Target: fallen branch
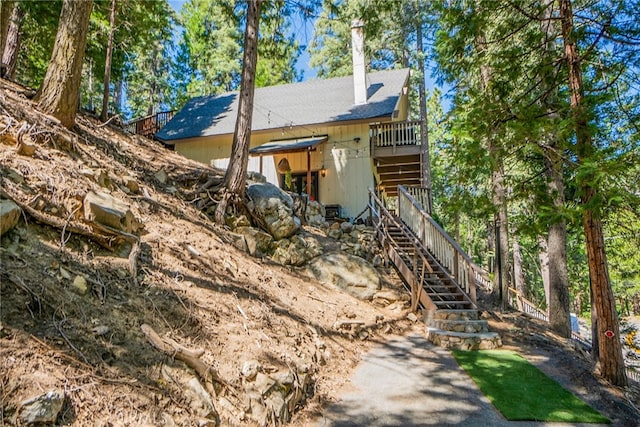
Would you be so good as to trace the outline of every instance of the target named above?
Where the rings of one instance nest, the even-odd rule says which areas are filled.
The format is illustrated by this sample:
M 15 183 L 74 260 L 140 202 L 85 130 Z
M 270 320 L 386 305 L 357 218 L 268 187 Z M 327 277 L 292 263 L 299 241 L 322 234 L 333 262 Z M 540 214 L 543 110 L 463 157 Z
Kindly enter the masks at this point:
M 110 122 L 117 118 L 119 119 L 121 115 L 117 114 L 108 119 L 108 120 L 101 124 L 94 127 L 99 128 L 101 128 L 108 125 Z
M 107 236 L 95 233 L 88 226 L 85 228 L 77 224 L 65 220 L 59 217 L 45 213 L 36 209 L 21 201 L 10 187 L 12 186 L 8 180 L 5 180 L 5 186 L 4 191 L 22 210 L 39 222 L 53 227 L 90 238 L 102 246 L 113 251 L 114 236 Z
M 71 349 L 75 351 L 82 359 L 84 363 L 90 366 L 91 364 L 83 353 L 76 347 L 73 344 L 64 333 L 62 330 L 62 325 L 67 319 L 65 318 L 58 322 L 55 321 L 55 312 L 54 314 L 53 323 L 55 328 L 63 339 Z
M 216 383 L 227 388 L 229 387 L 228 383 L 221 378 L 214 368 L 208 365 L 199 358 L 202 353 L 198 350 L 190 350 L 178 344 L 171 339 L 161 337 L 155 332 L 151 326 L 143 324 L 141 328 L 146 337 L 153 346 L 162 352 L 172 356 L 181 361 L 194 370 L 203 381 L 208 392 L 214 396 L 218 396 L 213 383 Z
M 141 251 L 141 246 L 139 237 L 133 234 L 107 226 L 95 222 L 90 225 L 95 229 L 109 233 L 119 237 L 128 242 L 132 245 L 128 258 L 128 268 L 135 285 L 138 285 L 137 276 L 137 259 Z

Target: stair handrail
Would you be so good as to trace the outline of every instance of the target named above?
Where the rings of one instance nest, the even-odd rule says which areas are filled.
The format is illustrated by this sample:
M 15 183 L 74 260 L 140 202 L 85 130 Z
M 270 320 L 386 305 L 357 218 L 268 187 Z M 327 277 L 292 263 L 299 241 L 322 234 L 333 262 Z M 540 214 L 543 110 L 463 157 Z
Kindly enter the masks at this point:
M 394 217 L 387 209 L 384 204 L 376 195 L 372 189 L 369 189 L 370 198 L 369 201 L 369 208 L 371 211 L 371 218 L 377 217 L 379 222 L 376 227 L 381 226 L 384 239 L 394 240 L 390 235 L 386 227 L 385 221 L 383 219 L 383 215 L 386 220 L 401 228 L 401 224 L 396 221 Z M 420 294 L 422 291 L 422 283 L 412 285 L 410 290 L 411 294 L 411 310 L 416 311 L 420 298 Z M 425 257 L 419 249 L 415 241 L 412 240 L 411 243 L 413 247 L 413 254 L 414 258 L 419 256 L 425 266 L 428 262 Z M 414 259 L 414 269 L 417 263 Z M 417 272 L 415 271 L 413 273 L 417 278 Z M 383 248 L 386 242 L 382 241 Z
M 392 241 L 396 241 L 390 235 L 386 229 L 382 216 L 388 221 L 400 229 L 407 229 L 406 225 L 398 222 L 394 216 L 388 210 L 372 189 L 369 189 L 370 198 L 369 203 L 369 208 L 371 211 L 371 217 L 375 224 L 374 216 L 378 217 L 379 225 L 384 228 L 383 233 L 384 237 Z M 418 245 L 424 245 L 415 235 L 411 235 L 411 244 L 413 248 L 414 268 L 413 274 L 416 279 L 416 285 L 412 286 L 411 293 L 412 303 L 411 307 L 414 312 L 419 302 L 423 288 L 422 284 L 424 280 L 424 270 L 421 278 L 418 280 L 418 274 L 415 270 L 418 264 L 417 259 L 419 256 L 424 266 L 429 265 L 429 261 L 423 253 L 422 248 Z M 476 305 L 476 301 L 467 293 L 465 296 L 474 308 Z M 451 279 L 453 279 L 446 270 L 442 271 Z M 453 281 L 461 292 L 462 290 L 455 280 Z M 383 240 L 383 247 L 385 243 Z
M 480 267 L 474 263 L 466 253 L 422 207 L 402 185 L 398 185 L 398 213 L 400 217 L 409 227 L 442 265 L 447 268 L 459 284 L 471 297 L 472 301 L 476 303 L 476 286 L 479 285 L 487 289 L 491 289 L 491 282 L 487 273 Z

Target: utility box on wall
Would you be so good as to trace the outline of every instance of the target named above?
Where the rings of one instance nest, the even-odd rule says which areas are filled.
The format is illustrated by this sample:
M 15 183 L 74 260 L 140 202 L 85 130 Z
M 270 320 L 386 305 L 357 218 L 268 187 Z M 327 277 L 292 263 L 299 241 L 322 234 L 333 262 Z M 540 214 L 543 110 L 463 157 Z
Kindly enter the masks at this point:
M 341 205 L 337 204 L 331 204 L 325 206 L 325 219 L 328 220 L 334 220 L 340 218 L 341 218 Z

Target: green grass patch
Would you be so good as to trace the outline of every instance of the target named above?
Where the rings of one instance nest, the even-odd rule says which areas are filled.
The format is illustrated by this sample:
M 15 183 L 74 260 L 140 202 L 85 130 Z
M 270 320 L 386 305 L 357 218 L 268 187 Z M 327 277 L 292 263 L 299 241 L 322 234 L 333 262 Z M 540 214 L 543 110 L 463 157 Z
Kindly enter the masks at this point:
M 483 350 L 479 351 L 452 351 L 458 363 L 471 377 L 481 390 L 507 420 L 529 420 L 555 422 L 590 423 L 610 423 L 609 419 L 605 417 L 543 373 L 515 352 L 504 350 Z

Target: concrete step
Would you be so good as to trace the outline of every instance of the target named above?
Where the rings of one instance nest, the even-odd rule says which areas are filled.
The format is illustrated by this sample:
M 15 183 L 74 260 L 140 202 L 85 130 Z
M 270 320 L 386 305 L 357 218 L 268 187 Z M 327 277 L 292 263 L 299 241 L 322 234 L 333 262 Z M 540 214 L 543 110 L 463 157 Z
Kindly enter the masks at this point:
M 430 315 L 425 317 L 425 321 L 430 318 L 434 319 L 451 320 L 478 320 L 478 310 L 474 309 L 441 309 L 434 312 L 431 312 Z
M 449 349 L 470 350 L 475 350 L 494 349 L 502 346 L 501 336 L 494 332 L 470 333 L 446 331 L 442 329 L 427 327 L 427 339 L 434 344 L 440 347 Z
M 489 332 L 488 328 L 488 324 L 486 320 L 455 320 L 433 319 L 430 325 L 427 326 L 446 331 L 469 333 L 485 333 Z

